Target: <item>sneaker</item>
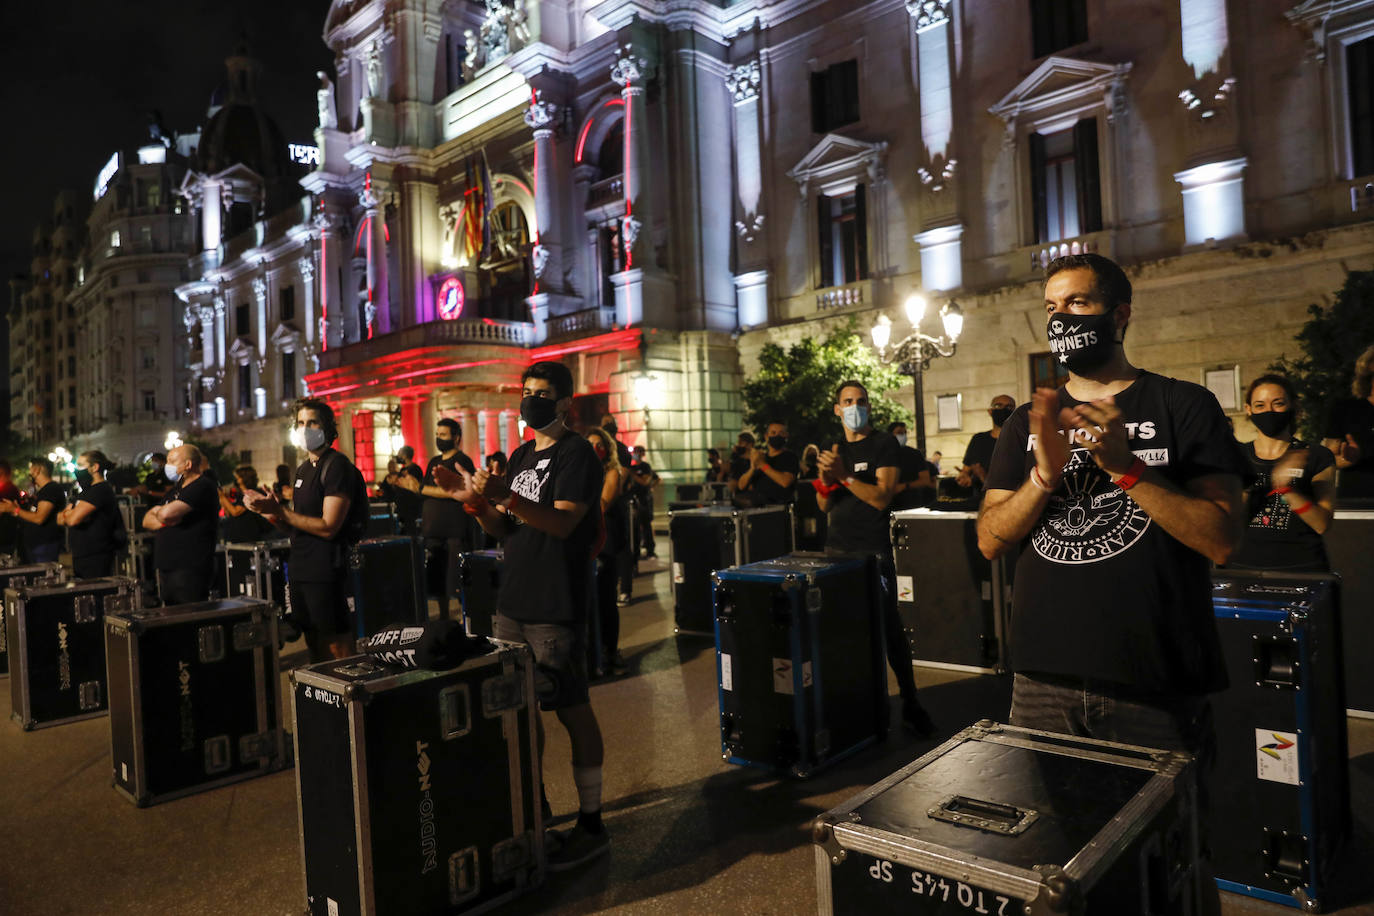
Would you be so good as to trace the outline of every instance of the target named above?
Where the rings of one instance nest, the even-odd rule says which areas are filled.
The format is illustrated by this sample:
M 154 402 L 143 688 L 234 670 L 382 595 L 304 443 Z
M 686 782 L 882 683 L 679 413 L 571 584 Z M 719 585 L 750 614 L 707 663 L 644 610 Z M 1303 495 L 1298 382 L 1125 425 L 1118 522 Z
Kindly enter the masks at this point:
M 631 595 L 628 593 L 622 593 L 617 596 L 617 607 L 627 607 L 631 602 Z
M 936 732 L 936 725 L 917 699 L 903 701 L 902 716 L 903 724 L 905 728 L 921 738 L 928 738 Z
M 578 823 L 566 831 L 547 830 L 545 834 L 548 866 L 550 871 L 566 871 L 609 852 L 610 840 L 608 831 L 603 829 L 600 833 L 594 834 L 588 832 Z
M 628 669 L 624 661 L 622 654 L 619 650 L 610 650 L 606 652 L 606 670 L 610 675 L 618 677 L 628 674 Z

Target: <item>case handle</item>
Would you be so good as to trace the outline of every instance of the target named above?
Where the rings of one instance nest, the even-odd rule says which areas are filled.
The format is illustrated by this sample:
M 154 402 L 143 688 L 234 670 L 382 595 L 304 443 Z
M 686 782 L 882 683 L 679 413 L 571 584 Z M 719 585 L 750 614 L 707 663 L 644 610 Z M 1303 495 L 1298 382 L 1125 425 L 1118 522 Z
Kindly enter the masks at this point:
M 450 740 L 464 736 L 471 731 L 471 706 L 469 686 L 465 683 L 459 683 L 443 689 L 438 694 L 438 703 L 441 735 L 444 740 Z
M 955 794 L 946 797 L 926 811 L 930 818 L 957 825 L 1009 836 L 1020 834 L 1039 818 L 1039 814 L 1036 810 Z
M 1301 662 L 1297 637 L 1287 636 L 1266 636 L 1254 635 L 1252 641 L 1255 682 L 1257 686 L 1293 690 L 1299 689 L 1301 680 Z

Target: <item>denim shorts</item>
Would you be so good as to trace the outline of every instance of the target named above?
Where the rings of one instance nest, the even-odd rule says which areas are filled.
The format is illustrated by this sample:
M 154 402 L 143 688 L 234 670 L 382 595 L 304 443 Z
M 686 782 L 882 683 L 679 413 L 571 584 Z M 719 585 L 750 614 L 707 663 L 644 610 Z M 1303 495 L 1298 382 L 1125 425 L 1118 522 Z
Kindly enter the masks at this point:
M 493 616 L 493 636 L 497 639 L 526 644 L 531 648 L 538 671 L 537 681 L 548 686 L 538 688 L 541 709 L 550 711 L 573 707 L 589 702 L 585 622 L 571 623 L 543 622 L 520 622 L 498 613 Z

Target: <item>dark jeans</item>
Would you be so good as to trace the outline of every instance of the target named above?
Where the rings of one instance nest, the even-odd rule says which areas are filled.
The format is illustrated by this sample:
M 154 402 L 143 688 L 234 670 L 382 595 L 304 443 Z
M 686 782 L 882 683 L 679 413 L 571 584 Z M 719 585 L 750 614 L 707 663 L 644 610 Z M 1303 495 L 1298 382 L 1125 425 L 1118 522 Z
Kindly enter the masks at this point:
M 460 555 L 469 549 L 466 539 L 429 537 L 424 540 L 425 554 L 425 570 L 428 595 L 437 599 L 441 618 L 449 618 L 449 605 L 459 589 Z
M 91 554 L 80 557 L 73 557 L 73 578 L 80 579 L 101 578 L 111 576 L 114 568 L 114 552 Z
M 168 606 L 208 601 L 212 575 L 209 569 L 179 568 L 158 571 L 160 596 L 163 604 Z
M 635 520 L 638 538 L 635 550 L 637 556 L 641 546 L 645 557 L 651 557 L 656 555 L 656 547 L 653 529 L 654 509 L 654 501 L 651 495 L 639 500 L 636 506 Z
M 618 647 L 620 624 L 620 615 L 617 603 L 618 554 L 614 556 L 600 555 L 596 561 L 596 577 L 595 581 L 596 609 L 599 614 L 602 645 L 608 658 Z
M 881 583 L 881 595 L 884 638 L 888 662 L 896 677 L 900 694 L 904 702 L 914 702 L 917 698 L 917 689 L 914 679 L 911 645 L 898 610 L 894 561 L 890 552 L 877 554 L 878 570 Z
M 1201 854 L 1200 881 L 1204 914 L 1220 913 L 1219 900 L 1210 865 L 1206 828 L 1208 813 L 1208 789 L 1216 759 L 1216 738 L 1211 704 L 1206 696 L 1152 696 L 1112 682 L 1081 682 L 1016 673 L 1014 680 L 1010 725 L 1166 750 L 1180 750 L 1192 754 L 1197 762 L 1197 791 Z

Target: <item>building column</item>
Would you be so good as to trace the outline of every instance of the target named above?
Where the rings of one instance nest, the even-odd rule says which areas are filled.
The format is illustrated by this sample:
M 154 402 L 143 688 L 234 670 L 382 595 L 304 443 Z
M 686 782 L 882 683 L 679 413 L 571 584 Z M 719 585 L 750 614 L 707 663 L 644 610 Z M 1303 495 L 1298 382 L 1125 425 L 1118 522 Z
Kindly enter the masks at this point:
M 653 250 L 651 216 L 648 205 L 648 195 L 641 191 L 645 187 L 644 173 L 649 163 L 645 104 L 643 83 L 647 75 L 647 60 L 634 54 L 630 45 L 617 49 L 617 59 L 611 70 L 612 80 L 621 87 L 624 104 L 624 192 L 625 212 L 621 219 L 621 236 L 626 254 L 626 269 L 633 268 L 636 262 L 650 262 Z
M 429 440 L 423 423 L 422 410 L 425 397 L 417 395 L 406 395 L 401 397 L 401 428 L 405 443 L 415 449 L 415 461 L 423 467 L 427 461 Z
M 215 251 L 220 246 L 223 215 L 220 186 L 215 182 L 206 180 L 201 183 L 201 216 L 202 250 L 207 251 Z
M 511 454 L 520 444 L 520 434 L 518 421 L 519 415 L 518 411 L 513 409 L 505 409 L 500 412 L 500 421 L 503 434 L 503 450 L 508 458 Z
M 498 421 L 498 411 L 491 409 L 484 408 L 477 411 L 480 434 L 480 454 L 484 457 L 500 450 L 500 445 Z
M 738 263 L 741 268 L 735 277 L 737 324 L 741 329 L 768 323 L 767 250 L 762 209 L 761 130 L 761 109 L 759 96 L 761 73 L 759 61 L 754 59 L 732 68 L 726 78 L 726 86 L 733 100 L 734 148 L 736 187 L 734 230 L 738 240 Z
M 215 348 L 215 367 L 221 378 L 226 365 L 226 356 L 227 344 L 226 340 L 227 328 L 226 304 L 223 298 L 217 296 L 213 302 L 214 316 Z
M 316 322 L 316 330 L 320 352 L 343 344 L 343 292 L 341 288 L 344 260 L 337 230 L 340 222 L 337 217 L 322 210 L 313 219 L 318 235 L 320 272 L 319 293 L 319 316 Z
M 454 418 L 459 422 L 462 438 L 462 450 L 473 462 L 476 467 L 480 461 L 480 444 L 476 418 L 473 411 L 468 408 L 459 408 L 454 411 Z
M 365 186 L 358 198 L 365 210 L 368 227 L 366 245 L 367 302 L 364 307 L 362 336 L 370 338 L 375 334 L 389 333 L 391 329 L 389 299 L 385 217 L 385 209 L 373 188 L 371 174 L 365 178 Z
M 557 104 L 542 100 L 542 90 L 535 89 L 530 107 L 524 113 L 524 121 L 533 130 L 534 144 L 534 191 L 536 219 L 533 235 L 532 263 L 536 281 L 545 286 L 550 284 L 543 279 L 546 275 L 556 287 L 561 287 L 562 242 L 554 217 L 553 195 L 554 191 L 554 128 L 559 109 Z

